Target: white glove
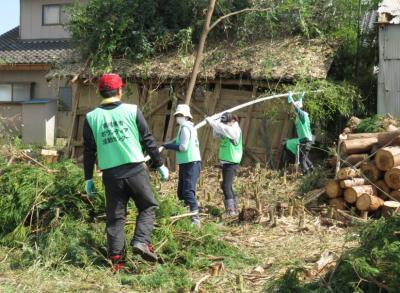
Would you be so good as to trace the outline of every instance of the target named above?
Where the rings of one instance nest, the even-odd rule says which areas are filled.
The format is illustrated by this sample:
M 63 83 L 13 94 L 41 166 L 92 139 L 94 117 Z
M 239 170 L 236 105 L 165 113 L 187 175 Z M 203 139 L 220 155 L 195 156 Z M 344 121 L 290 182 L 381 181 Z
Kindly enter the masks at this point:
M 161 179 L 163 180 L 161 181 L 167 181 L 169 178 L 169 172 L 168 168 L 164 165 L 163 165 L 159 167 L 158 170 L 160 174 Z
M 212 117 L 206 117 L 205 119 L 208 124 L 212 125 L 214 121 L 213 121 Z

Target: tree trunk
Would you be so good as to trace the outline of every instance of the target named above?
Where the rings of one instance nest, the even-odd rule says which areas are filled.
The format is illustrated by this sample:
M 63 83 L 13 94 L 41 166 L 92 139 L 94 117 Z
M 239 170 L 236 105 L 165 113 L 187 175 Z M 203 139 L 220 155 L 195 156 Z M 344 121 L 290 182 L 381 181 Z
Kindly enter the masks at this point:
M 353 178 L 361 176 L 359 171 L 355 169 L 350 167 L 347 167 L 345 168 L 340 169 L 337 175 L 337 178 L 340 180 L 352 179 Z
M 374 195 L 376 195 L 376 190 L 373 186 L 369 185 L 360 185 L 362 186 L 357 186 L 351 187 L 345 190 L 344 194 L 344 198 L 346 202 L 351 203 L 351 204 L 356 202 L 359 197 L 363 194 Z
M 332 199 L 332 198 L 336 198 L 340 196 L 342 192 L 342 191 L 339 184 L 336 180 L 329 180 L 325 186 L 325 191 L 328 197 Z
M 392 198 L 397 200 L 400 201 L 400 190 L 394 190 L 390 192 L 390 195 Z
M 363 138 L 351 140 L 344 140 L 342 143 L 342 148 L 341 146 L 342 153 L 349 155 L 353 154 L 368 153 L 371 149 L 373 145 L 378 143 L 378 138 L 370 137 L 372 138 Z
M 377 187 L 377 193 L 381 198 L 385 200 L 387 199 L 389 194 L 390 194 L 391 190 L 387 184 L 386 184 L 384 180 L 379 180 L 375 183 Z
M 360 171 L 361 169 L 361 174 L 363 175 L 373 182 L 375 182 L 382 178 L 383 177 L 383 173 L 377 168 L 374 162 L 369 162 L 361 164 Z
M 345 180 L 340 181 L 340 187 L 344 189 L 346 188 L 350 188 L 350 187 L 363 185 L 367 184 L 365 179 L 363 178 L 355 178 L 351 179 Z
M 386 218 L 389 217 L 393 216 L 395 214 L 400 214 L 400 202 L 394 201 L 385 201 L 382 208 L 382 216 Z
M 345 204 L 345 200 L 341 197 L 337 197 L 339 198 L 334 198 L 329 200 L 329 206 L 330 206 L 336 209 L 345 210 L 346 208 Z
M 394 146 L 392 147 L 386 147 L 381 149 L 377 151 L 375 158 L 375 163 L 378 168 L 379 169 L 383 171 L 387 171 L 391 169 L 396 166 L 400 166 L 400 147 Z
M 185 104 L 190 105 L 190 103 L 195 84 L 196 84 L 197 77 L 203 57 L 203 54 L 206 41 L 210 28 L 211 21 L 213 14 L 215 8 L 216 0 L 210 0 L 209 5 L 207 11 L 206 19 L 200 39 L 198 48 L 195 61 L 192 72 L 190 81 L 186 93 L 185 100 Z
M 375 211 L 381 207 L 382 205 L 383 207 L 384 202 L 382 199 L 376 196 L 368 194 L 363 194 L 357 199 L 356 206 L 360 211 Z
M 398 166 L 391 169 L 385 173 L 384 179 L 386 183 L 390 188 L 398 190 L 399 188 L 400 190 L 400 166 Z
M 356 165 L 356 164 L 365 160 L 367 160 L 367 159 L 369 155 L 367 154 L 354 154 L 349 156 L 344 160 L 348 163 L 352 165 Z
M 371 133 L 361 133 L 351 134 L 347 134 L 347 140 L 354 140 L 368 138 L 377 138 L 379 142 L 379 144 L 385 144 L 396 138 L 400 133 L 400 130 L 396 130 L 398 131 L 385 132 Z

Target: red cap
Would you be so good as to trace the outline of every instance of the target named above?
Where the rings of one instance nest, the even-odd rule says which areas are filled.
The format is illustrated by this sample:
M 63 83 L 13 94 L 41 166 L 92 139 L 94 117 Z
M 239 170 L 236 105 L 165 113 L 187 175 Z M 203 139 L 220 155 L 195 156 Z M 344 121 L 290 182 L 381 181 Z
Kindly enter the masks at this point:
M 99 82 L 99 89 L 100 91 L 105 90 L 110 90 L 108 91 L 116 90 L 122 87 L 124 84 L 121 78 L 118 74 L 110 73 L 109 74 L 105 74 L 100 77 Z

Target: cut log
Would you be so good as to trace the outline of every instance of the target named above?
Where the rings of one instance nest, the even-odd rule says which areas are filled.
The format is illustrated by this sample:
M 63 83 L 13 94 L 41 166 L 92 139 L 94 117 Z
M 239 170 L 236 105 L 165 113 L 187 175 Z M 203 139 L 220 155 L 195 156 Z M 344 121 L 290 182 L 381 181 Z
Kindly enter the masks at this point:
M 340 169 L 337 175 L 337 178 L 340 180 L 352 179 L 353 178 L 358 177 L 360 176 L 360 172 L 356 169 L 349 167 L 344 168 Z
M 374 162 L 369 162 L 361 164 L 360 171 L 361 169 L 361 174 L 373 182 L 375 182 L 382 178 L 383 177 L 383 173 L 377 168 Z
M 378 180 L 375 184 L 377 187 L 377 193 L 382 199 L 386 200 L 388 198 L 388 194 L 390 194 L 391 190 L 387 184 L 386 184 L 384 180 Z
M 377 138 L 380 145 L 385 144 L 396 138 L 400 133 L 400 129 L 396 131 L 381 132 L 375 133 L 351 133 L 347 134 L 347 140 L 353 140 L 369 138 Z
M 342 143 L 342 148 L 341 146 L 342 153 L 349 155 L 353 154 L 357 154 L 369 152 L 371 150 L 372 146 L 378 143 L 378 138 L 376 137 L 371 137 L 369 138 L 364 138 L 349 140 L 344 140 Z
M 344 198 L 340 197 L 336 198 L 334 198 L 329 200 L 329 205 L 334 208 L 337 209 L 344 210 L 346 209 L 345 202 Z
M 367 160 L 367 159 L 369 155 L 367 154 L 354 154 L 349 156 L 344 160 L 348 163 L 352 165 L 356 165 L 356 164 L 365 160 Z
M 385 147 L 377 151 L 375 158 L 375 163 L 378 169 L 382 171 L 387 171 L 395 167 L 400 165 L 400 147 L 396 146 L 391 146 L 393 147 Z
M 380 208 L 384 204 L 384 200 L 376 196 L 368 194 L 363 194 L 357 199 L 356 206 L 360 211 L 375 211 Z
M 400 214 L 400 202 L 394 201 L 385 201 L 382 208 L 382 216 L 386 218 L 387 217 L 393 216 L 395 214 Z
M 399 201 L 400 201 L 400 190 L 394 190 L 390 192 L 390 194 L 391 198 L 395 199 Z
M 400 190 L 400 166 L 398 166 L 391 169 L 385 173 L 384 179 L 386 183 L 390 188 L 398 190 L 399 188 Z
M 363 178 L 355 178 L 351 179 L 345 180 L 340 181 L 340 187 L 344 189 L 346 188 L 350 188 L 350 187 L 363 185 L 367 184 L 366 180 Z
M 325 191 L 328 197 L 331 198 L 335 198 L 339 197 L 342 193 L 342 191 L 338 182 L 339 181 L 333 180 L 329 180 L 325 186 Z
M 351 203 L 351 204 L 356 202 L 359 197 L 363 194 L 376 195 L 376 190 L 373 186 L 369 185 L 360 185 L 362 186 L 357 186 L 351 187 L 345 190 L 344 194 L 344 198 L 346 202 Z

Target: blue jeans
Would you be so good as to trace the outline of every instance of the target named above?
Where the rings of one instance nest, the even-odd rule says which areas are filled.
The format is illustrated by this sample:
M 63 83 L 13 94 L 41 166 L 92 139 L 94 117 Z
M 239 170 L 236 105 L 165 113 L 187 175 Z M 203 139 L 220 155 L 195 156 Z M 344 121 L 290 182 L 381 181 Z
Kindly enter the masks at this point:
M 198 179 L 200 175 L 201 165 L 201 161 L 195 161 L 197 162 L 192 162 L 179 165 L 179 174 L 178 189 L 177 191 L 179 200 L 184 201 L 184 204 L 190 208 L 190 211 L 198 210 L 198 204 L 196 198 L 196 187 Z

